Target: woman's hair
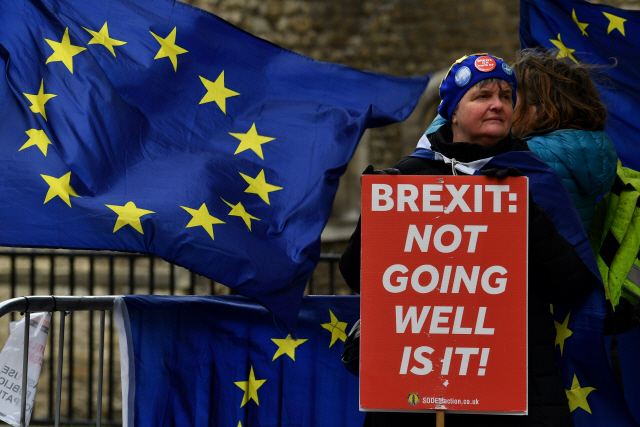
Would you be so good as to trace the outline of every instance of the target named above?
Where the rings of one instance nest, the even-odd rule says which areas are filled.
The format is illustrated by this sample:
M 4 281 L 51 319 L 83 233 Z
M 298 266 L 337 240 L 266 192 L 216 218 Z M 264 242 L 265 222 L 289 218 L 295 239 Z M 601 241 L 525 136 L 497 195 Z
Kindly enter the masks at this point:
M 512 67 L 516 74 L 519 83 L 518 96 L 520 100 L 514 112 L 513 126 L 519 124 L 523 119 L 529 106 L 536 106 L 537 114 L 526 126 L 525 132 L 535 131 L 554 128 L 570 128 L 588 130 L 604 130 L 606 117 L 606 108 L 600 100 L 598 92 L 591 78 L 590 73 L 596 66 L 592 66 L 555 58 L 549 52 L 530 49 L 525 49 L 519 52 L 518 59 Z

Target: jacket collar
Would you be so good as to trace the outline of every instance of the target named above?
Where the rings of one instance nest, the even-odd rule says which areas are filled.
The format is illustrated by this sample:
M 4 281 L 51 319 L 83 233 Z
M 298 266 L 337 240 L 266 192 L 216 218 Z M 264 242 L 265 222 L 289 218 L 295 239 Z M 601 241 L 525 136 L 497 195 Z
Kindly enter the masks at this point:
M 491 147 L 486 147 L 476 144 L 465 142 L 451 142 L 453 139 L 452 129 L 450 123 L 444 124 L 434 132 L 427 135 L 423 135 L 418 144 L 415 154 L 425 153 L 417 157 L 431 158 L 435 160 L 442 161 L 447 164 L 453 164 L 456 170 L 460 171 L 467 174 L 471 174 L 480 169 L 495 156 L 501 154 L 511 151 L 529 151 L 525 142 L 515 137 L 510 133 L 496 145 Z

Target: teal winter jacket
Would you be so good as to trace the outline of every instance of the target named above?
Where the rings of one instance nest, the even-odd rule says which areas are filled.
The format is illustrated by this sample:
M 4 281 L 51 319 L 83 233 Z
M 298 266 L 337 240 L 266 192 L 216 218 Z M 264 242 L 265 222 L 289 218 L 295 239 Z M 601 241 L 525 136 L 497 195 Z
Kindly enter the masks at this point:
M 603 131 L 589 131 L 570 129 L 555 130 L 551 129 L 529 133 L 523 138 L 527 143 L 531 151 L 535 153 L 561 176 L 565 186 L 569 192 L 587 233 L 589 235 L 598 196 L 608 192 L 615 181 L 618 157 L 612 142 L 608 135 Z

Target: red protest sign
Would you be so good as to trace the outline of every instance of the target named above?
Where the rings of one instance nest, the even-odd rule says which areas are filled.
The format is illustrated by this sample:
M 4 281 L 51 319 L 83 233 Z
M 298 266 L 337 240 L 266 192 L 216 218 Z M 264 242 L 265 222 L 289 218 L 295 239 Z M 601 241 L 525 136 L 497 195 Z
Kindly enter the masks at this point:
M 526 177 L 501 179 L 463 176 L 397 176 L 365 175 L 362 180 L 362 233 L 360 405 L 363 410 L 413 411 L 443 409 L 454 411 L 527 413 L 527 259 L 528 182 Z

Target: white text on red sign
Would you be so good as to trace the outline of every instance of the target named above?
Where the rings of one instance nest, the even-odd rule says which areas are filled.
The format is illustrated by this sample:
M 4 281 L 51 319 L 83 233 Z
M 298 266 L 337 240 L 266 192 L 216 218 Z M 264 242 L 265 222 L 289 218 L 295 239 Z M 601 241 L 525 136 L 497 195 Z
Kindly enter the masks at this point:
M 415 212 L 439 212 L 450 213 L 457 209 L 467 213 L 477 213 L 482 212 L 483 197 L 492 197 L 492 212 L 502 212 L 503 198 L 504 193 L 508 202 L 514 202 L 508 206 L 508 213 L 517 213 L 517 193 L 510 193 L 510 185 L 474 185 L 473 191 L 468 191 L 471 186 L 467 184 L 457 187 L 451 184 L 422 184 L 422 192 L 417 186 L 410 184 L 398 184 L 394 186 L 386 184 L 372 184 L 371 211 L 389 211 L 394 209 L 402 213 L 406 208 Z M 453 198 L 446 207 L 440 202 L 445 191 Z

